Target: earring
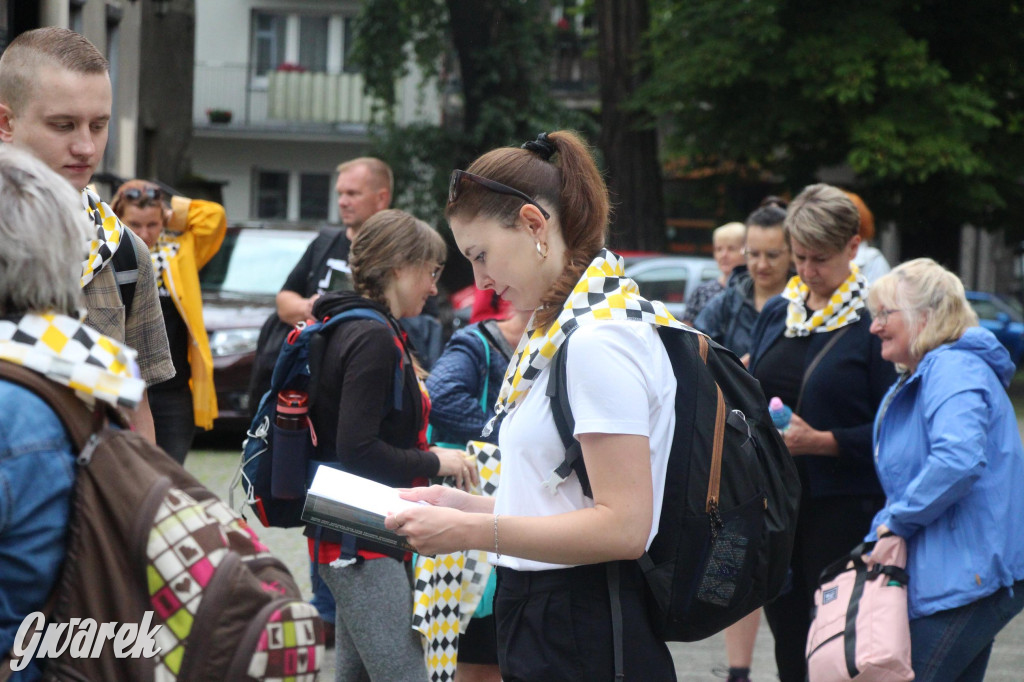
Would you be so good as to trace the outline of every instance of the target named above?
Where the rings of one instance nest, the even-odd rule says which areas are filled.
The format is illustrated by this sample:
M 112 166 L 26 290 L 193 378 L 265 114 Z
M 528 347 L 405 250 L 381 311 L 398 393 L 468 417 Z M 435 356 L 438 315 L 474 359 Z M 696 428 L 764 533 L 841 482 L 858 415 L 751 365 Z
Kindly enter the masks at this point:
M 536 245 L 536 249 L 538 254 L 542 259 L 546 259 L 548 254 L 548 248 L 547 244 L 542 245 L 539 241 L 535 243 Z

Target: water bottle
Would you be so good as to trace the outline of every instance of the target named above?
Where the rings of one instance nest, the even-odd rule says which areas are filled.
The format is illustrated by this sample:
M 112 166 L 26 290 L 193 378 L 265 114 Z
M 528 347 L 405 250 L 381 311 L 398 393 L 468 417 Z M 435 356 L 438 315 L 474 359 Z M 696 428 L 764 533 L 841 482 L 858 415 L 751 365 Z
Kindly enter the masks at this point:
M 293 390 L 284 390 L 278 393 L 275 423 L 282 429 L 299 430 L 307 428 L 308 408 L 308 395 L 305 391 Z
M 771 397 L 769 404 L 769 413 L 773 423 L 780 433 L 784 433 L 789 427 L 792 414 L 792 409 L 784 404 L 780 397 Z
M 306 490 L 306 465 L 309 453 L 311 439 L 308 418 L 308 393 L 296 390 L 285 390 L 278 393 L 271 463 L 271 496 L 276 499 L 298 499 L 304 497 Z

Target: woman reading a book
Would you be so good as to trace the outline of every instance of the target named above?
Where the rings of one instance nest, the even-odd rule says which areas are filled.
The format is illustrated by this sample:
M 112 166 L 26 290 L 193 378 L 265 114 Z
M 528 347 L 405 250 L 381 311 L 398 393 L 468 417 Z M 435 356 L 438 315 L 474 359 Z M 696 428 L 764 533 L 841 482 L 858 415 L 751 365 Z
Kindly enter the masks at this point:
M 643 578 L 635 563 L 657 531 L 665 469 L 674 425 L 675 377 L 655 325 L 679 325 L 660 303 L 645 301 L 624 272 L 621 258 L 604 249 L 610 204 L 606 187 L 586 145 L 572 132 L 544 134 L 520 148 L 500 148 L 483 155 L 466 170 L 453 172 L 446 214 L 460 251 L 471 261 L 478 288 L 493 290 L 517 309 L 535 311 L 507 372 L 495 410 L 503 465 L 497 498 L 480 497 L 437 486 L 406 491 L 402 496 L 430 503 L 388 516 L 388 523 L 423 553 L 443 553 L 459 549 L 488 549 L 499 573 L 495 605 L 499 664 L 504 680 L 612 680 L 614 673 L 612 618 L 607 579 L 609 565 L 620 571 L 625 673 L 628 679 L 675 680 L 674 665 L 666 645 L 652 631 L 644 604 Z M 568 395 L 593 495 L 588 498 L 575 474 L 559 482 L 551 475 L 565 455 L 546 392 L 552 357 L 572 333 L 567 356 Z
M 344 471 L 391 486 L 408 486 L 423 483 L 431 476 L 453 476 L 460 485 L 476 478 L 476 469 L 462 451 L 428 446 L 425 435 L 429 403 L 417 372 L 418 368 L 396 319 L 420 314 L 426 299 L 437 292 L 436 283 L 446 257 L 446 247 L 440 235 L 427 224 L 400 210 L 385 210 L 367 220 L 351 247 L 350 260 L 355 291 L 328 293 L 317 300 L 312 311 L 318 320 L 356 308 L 366 308 L 379 314 L 379 319 L 354 319 L 338 325 L 326 339 L 324 359 L 316 377 L 316 399 L 311 407 L 311 418 L 318 437 L 318 454 L 326 460 L 332 452 Z M 412 593 L 407 569 L 410 553 L 309 524 L 306 531 L 311 554 L 339 606 L 336 613 L 336 677 L 338 681 L 376 680 L 421 682 L 427 678 L 419 636 L 412 629 Z

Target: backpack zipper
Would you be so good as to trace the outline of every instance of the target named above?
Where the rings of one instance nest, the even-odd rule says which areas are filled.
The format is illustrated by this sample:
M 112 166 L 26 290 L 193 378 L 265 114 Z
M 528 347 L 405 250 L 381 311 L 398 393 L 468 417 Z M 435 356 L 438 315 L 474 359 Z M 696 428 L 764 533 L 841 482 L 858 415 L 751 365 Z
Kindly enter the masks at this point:
M 817 651 L 832 641 L 840 637 L 845 636 L 845 630 L 837 633 L 829 637 L 816 646 L 806 657 L 808 661 Z

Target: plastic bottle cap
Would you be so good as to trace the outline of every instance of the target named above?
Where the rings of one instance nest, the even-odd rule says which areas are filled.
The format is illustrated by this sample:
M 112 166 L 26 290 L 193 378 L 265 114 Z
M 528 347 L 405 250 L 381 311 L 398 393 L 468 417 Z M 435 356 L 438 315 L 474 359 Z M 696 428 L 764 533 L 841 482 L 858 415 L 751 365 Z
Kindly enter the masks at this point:
M 776 396 L 770 399 L 769 404 L 769 409 L 772 411 L 781 411 L 784 406 L 783 402 L 780 397 Z

